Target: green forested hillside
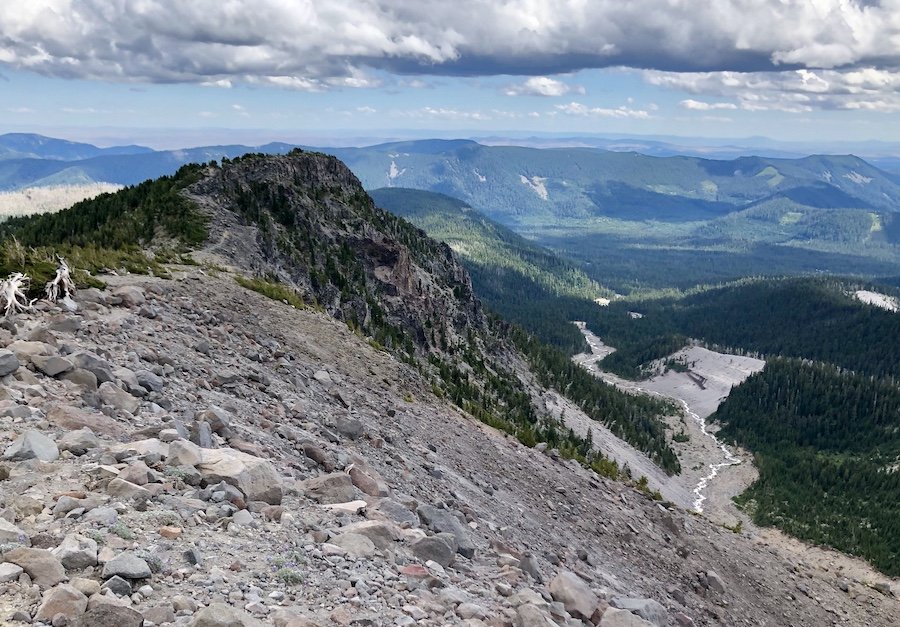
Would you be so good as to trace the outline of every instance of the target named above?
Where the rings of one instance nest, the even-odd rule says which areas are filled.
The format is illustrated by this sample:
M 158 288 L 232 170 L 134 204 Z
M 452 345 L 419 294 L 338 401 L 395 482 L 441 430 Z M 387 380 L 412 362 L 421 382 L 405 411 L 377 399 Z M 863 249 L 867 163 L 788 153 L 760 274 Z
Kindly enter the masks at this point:
M 759 524 L 777 526 L 792 535 L 865 557 L 888 575 L 900 575 L 900 387 L 866 376 L 843 373 L 833 366 L 780 359 L 769 360 L 765 368 L 734 389 L 712 417 L 724 425 L 718 436 L 753 450 L 761 478 L 737 499 Z
M 470 273 L 475 291 L 487 307 L 504 318 L 521 325 L 548 343 L 570 353 L 586 350 L 586 345 L 582 335 L 571 323 L 581 311 L 596 307 L 592 299 L 610 293 L 592 280 L 574 264 L 531 242 L 487 218 L 461 201 L 442 194 L 401 188 L 381 188 L 370 193 L 378 205 L 410 221 L 434 238 L 445 242 L 456 252 Z
M 699 291 L 690 295 L 635 302 L 614 302 L 609 307 L 595 310 L 587 321 L 590 328 L 619 350 L 604 361 L 604 366 L 626 376 L 637 376 L 642 363 L 671 353 L 677 337 L 691 337 L 719 346 L 772 356 L 780 355 L 828 362 L 859 373 L 882 377 L 900 377 L 900 315 L 861 303 L 848 294 L 860 284 L 850 281 L 827 278 L 748 279 L 732 285 Z M 633 320 L 628 311 L 643 313 L 643 318 Z

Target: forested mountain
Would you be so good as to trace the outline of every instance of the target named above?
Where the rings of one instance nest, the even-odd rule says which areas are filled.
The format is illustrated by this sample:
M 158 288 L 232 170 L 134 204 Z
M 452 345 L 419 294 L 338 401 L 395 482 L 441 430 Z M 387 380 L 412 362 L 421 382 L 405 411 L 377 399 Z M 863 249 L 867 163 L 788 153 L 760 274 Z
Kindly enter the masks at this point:
M 765 369 L 734 389 L 712 417 L 724 425 L 718 435 L 753 451 L 761 478 L 737 499 L 759 524 L 778 526 L 792 535 L 865 557 L 888 575 L 900 575 L 900 396 L 899 386 L 866 376 L 843 373 L 831 365 L 776 359 L 767 362 Z
M 150 148 L 133 145 L 100 148 L 91 144 L 68 141 L 29 133 L 10 133 L 0 135 L 0 160 L 11 159 L 43 159 L 69 161 L 87 159 L 104 155 L 119 155 L 144 154 L 154 152 Z

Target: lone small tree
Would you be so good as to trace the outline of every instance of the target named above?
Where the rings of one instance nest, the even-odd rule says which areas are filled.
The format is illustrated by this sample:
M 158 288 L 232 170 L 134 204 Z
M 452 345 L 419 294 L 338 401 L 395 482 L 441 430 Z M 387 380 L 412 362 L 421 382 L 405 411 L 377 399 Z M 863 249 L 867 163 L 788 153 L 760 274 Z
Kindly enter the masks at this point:
M 3 309 L 3 316 L 5 318 L 12 314 L 25 311 L 30 311 L 33 307 L 34 300 L 29 300 L 26 293 L 30 283 L 30 279 L 21 272 L 15 272 L 6 279 L 0 282 L 0 305 Z
M 73 280 L 71 276 L 71 271 L 64 258 L 57 256 L 59 264 L 54 279 L 48 282 L 45 287 L 46 299 L 53 302 L 57 301 L 61 295 L 63 299 L 69 298 L 76 288 Z

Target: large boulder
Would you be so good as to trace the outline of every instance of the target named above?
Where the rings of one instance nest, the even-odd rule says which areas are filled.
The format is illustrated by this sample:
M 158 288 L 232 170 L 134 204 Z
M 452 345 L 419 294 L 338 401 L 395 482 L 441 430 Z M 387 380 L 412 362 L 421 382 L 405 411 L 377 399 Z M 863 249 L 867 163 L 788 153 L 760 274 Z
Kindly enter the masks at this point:
M 0 544 L 21 544 L 25 546 L 30 546 L 30 540 L 28 535 L 22 530 L 15 525 L 4 518 L 0 517 Z
M 72 586 L 65 584 L 61 584 L 44 593 L 41 604 L 34 618 L 39 621 L 50 623 L 57 614 L 63 614 L 67 620 L 67 624 L 73 624 L 86 611 L 88 600 L 84 594 Z
M 79 350 L 68 355 L 67 357 L 76 367 L 92 373 L 96 378 L 98 383 L 111 382 L 115 382 L 114 368 L 109 362 L 94 353 L 87 351 Z
M 0 377 L 4 377 L 15 372 L 20 366 L 19 360 L 15 353 L 9 350 L 4 349 L 0 351 Z
M 38 431 L 30 430 L 24 433 L 11 444 L 6 450 L 4 454 L 4 459 L 15 460 L 38 459 L 42 461 L 55 461 L 59 456 L 59 450 L 56 444 L 46 436 Z
M 452 512 L 427 505 L 419 505 L 417 512 L 422 523 L 437 533 L 450 533 L 455 537 L 457 544 L 457 553 L 469 559 L 473 559 L 476 548 L 468 529 Z
M 43 588 L 49 588 L 67 580 L 66 574 L 63 565 L 50 551 L 45 549 L 27 548 L 22 547 L 11 550 L 3 554 L 3 561 L 10 562 L 22 568 L 31 578 L 34 583 Z
M 152 572 L 147 562 L 133 553 L 126 551 L 109 560 L 104 566 L 102 573 L 103 578 L 107 579 L 117 575 L 126 579 L 142 579 L 151 577 Z
M 69 534 L 64 539 L 60 545 L 51 551 L 60 561 L 66 569 L 73 570 L 80 570 L 97 564 L 98 545 L 93 539 L 75 534 Z
M 112 296 L 119 299 L 122 305 L 131 308 L 139 307 L 144 304 L 146 299 L 142 288 L 132 285 L 125 285 L 117 288 L 112 292 Z
M 58 443 L 58 448 L 63 451 L 68 451 L 75 455 L 83 455 L 89 450 L 99 447 L 99 440 L 92 430 L 88 427 L 83 428 L 65 433 Z
M 561 571 L 550 582 L 549 590 L 553 600 L 563 603 L 567 612 L 576 617 L 590 620 L 600 601 L 585 581 L 570 571 Z
M 668 624 L 668 618 L 667 609 L 655 600 L 644 598 L 614 597 L 609 604 L 615 608 L 627 610 L 639 616 L 650 623 L 659 627 L 663 627 Z
M 108 602 L 94 604 L 80 619 L 74 627 L 142 627 L 144 619 L 140 613 L 129 607 Z
M 212 603 L 207 607 L 197 612 L 188 625 L 190 627 L 260 627 L 262 623 L 243 611 L 222 603 Z
M 140 406 L 140 401 L 135 397 L 112 382 L 103 382 L 98 389 L 98 394 L 102 402 L 119 410 L 133 414 L 137 412 Z
M 599 627 L 653 627 L 653 623 L 647 621 L 627 610 L 610 607 L 602 615 Z
M 230 448 L 204 449 L 200 463 L 195 465 L 208 485 L 223 481 L 236 487 L 244 493 L 248 501 L 260 501 L 277 505 L 281 503 L 283 494 L 281 479 L 274 466 L 266 460 Z
M 448 566 L 453 562 L 457 548 L 455 537 L 451 534 L 442 533 L 434 536 L 421 538 L 413 543 L 411 547 L 413 553 L 421 562 L 433 561 L 444 567 Z
M 47 413 L 47 420 L 52 424 L 67 431 L 72 431 L 85 428 L 89 428 L 93 433 L 109 436 L 115 438 L 120 436 L 124 431 L 123 427 L 115 419 L 98 412 L 89 412 L 67 405 L 56 405 Z
M 315 477 L 302 482 L 299 487 L 306 496 L 322 504 L 334 504 L 354 501 L 359 497 L 359 493 L 353 485 L 351 478 L 346 473 L 338 472 Z

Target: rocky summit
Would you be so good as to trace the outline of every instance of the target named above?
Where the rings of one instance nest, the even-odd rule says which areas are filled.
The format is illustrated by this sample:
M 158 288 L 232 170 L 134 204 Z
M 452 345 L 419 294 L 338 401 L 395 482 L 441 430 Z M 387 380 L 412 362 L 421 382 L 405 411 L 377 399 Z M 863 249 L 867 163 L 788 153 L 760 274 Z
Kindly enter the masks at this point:
M 211 170 L 185 193 L 211 218 L 209 240 L 195 256 L 206 264 L 169 266 L 167 278 L 122 274 L 102 277 L 107 287 L 78 290 L 75 310 L 44 303 L 0 326 L 0 361 L 5 367 L 0 399 L 0 623 L 92 627 L 175 625 L 195 627 L 430 626 L 499 627 L 729 625 L 900 625 L 900 608 L 889 583 L 846 576 L 840 569 L 808 564 L 751 532 L 736 533 L 624 483 L 602 477 L 549 446 L 532 447 L 476 419 L 434 392 L 428 372 L 408 357 L 412 354 L 438 355 L 470 334 L 486 336 L 486 322 L 452 253 L 428 240 L 403 242 L 394 237 L 403 227 L 375 224 L 370 202 L 337 162 L 324 157 L 297 155 Z M 298 308 L 240 286 L 231 271 L 271 274 L 294 286 L 319 307 Z M 317 276 L 338 264 L 308 253 L 345 247 L 344 268 L 357 267 L 360 289 L 336 291 Z M 359 331 L 378 322 L 409 331 L 411 347 L 397 334 L 391 347 Z M 279 207 L 290 206 L 277 224 L 245 217 L 260 207 Z M 313 244 L 284 241 L 296 220 L 308 220 Z M 296 180 L 309 191 L 304 197 L 280 192 Z M 302 265 L 290 260 L 305 251 Z

